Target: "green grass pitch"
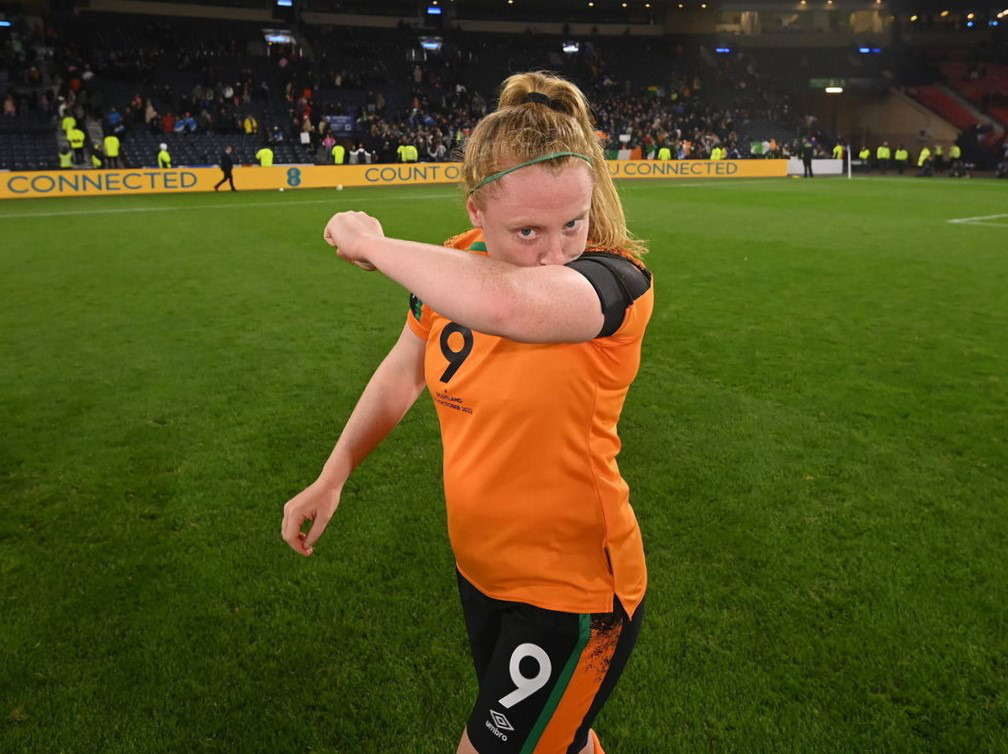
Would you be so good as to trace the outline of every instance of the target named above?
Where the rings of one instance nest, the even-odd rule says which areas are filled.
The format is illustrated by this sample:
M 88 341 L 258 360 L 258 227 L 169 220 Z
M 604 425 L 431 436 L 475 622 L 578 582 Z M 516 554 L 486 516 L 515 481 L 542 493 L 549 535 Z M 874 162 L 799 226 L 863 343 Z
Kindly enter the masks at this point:
M 347 485 L 342 506 L 310 561 L 293 554 L 279 537 L 282 504 L 315 477 L 366 380 L 401 328 L 408 297 L 395 284 L 342 263 L 320 239 L 326 218 L 343 207 L 370 211 L 394 234 L 435 243 L 467 226 L 458 192 L 447 187 L 13 201 L 0 208 L 0 752 L 328 752 L 453 752 L 475 690 L 445 531 L 437 424 L 427 394 Z M 596 726 L 609 754 L 696 752 L 1005 752 L 1008 740 L 1008 185 L 996 182 L 878 178 L 625 183 L 620 185 L 632 229 L 650 241 L 657 300 L 640 373 L 623 412 L 621 462 L 644 533 L 651 574 L 648 613 L 638 651 Z

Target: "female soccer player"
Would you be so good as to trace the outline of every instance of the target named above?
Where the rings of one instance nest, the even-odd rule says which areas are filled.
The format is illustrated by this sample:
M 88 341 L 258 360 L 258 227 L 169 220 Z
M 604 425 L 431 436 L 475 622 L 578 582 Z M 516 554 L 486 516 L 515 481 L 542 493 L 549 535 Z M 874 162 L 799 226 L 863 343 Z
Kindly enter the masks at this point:
M 641 537 L 616 460 L 620 445 L 616 427 L 627 391 L 638 370 L 642 338 L 653 307 L 651 276 L 639 259 L 643 244 L 632 239 L 582 92 L 567 81 L 543 73 L 525 73 L 506 79 L 496 111 L 479 122 L 465 148 L 463 171 L 471 229 L 440 247 L 385 237 L 378 220 L 358 211 L 336 214 L 323 235 L 343 258 L 367 269 L 377 269 L 412 292 L 410 310 L 398 340 L 368 383 L 318 479 L 284 506 L 283 537 L 298 553 L 308 557 L 335 511 L 348 476 L 400 420 L 426 385 L 437 408 L 444 448 L 443 470 L 449 530 L 465 618 L 480 688 L 458 748 L 460 754 L 600 754 L 602 749 L 590 725 L 615 685 L 635 643 L 643 614 L 646 574 Z

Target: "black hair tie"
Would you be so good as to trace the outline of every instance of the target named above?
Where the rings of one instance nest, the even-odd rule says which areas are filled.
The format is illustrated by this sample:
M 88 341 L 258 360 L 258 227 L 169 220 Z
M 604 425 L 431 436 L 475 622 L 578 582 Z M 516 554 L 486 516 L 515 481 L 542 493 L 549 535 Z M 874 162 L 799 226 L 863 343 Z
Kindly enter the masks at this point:
M 525 101 L 531 103 L 537 103 L 546 105 L 555 111 L 567 114 L 563 104 L 558 100 L 551 98 L 544 94 L 537 92 L 529 92 L 525 97 Z

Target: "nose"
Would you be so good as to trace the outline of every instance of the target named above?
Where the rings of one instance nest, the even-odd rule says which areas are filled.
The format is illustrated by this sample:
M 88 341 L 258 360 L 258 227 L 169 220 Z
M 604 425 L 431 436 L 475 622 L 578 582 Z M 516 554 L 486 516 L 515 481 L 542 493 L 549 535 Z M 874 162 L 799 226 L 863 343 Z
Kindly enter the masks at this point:
M 548 240 L 546 250 L 540 260 L 540 265 L 561 265 L 566 262 L 563 251 L 563 239 L 558 235 L 551 235 Z

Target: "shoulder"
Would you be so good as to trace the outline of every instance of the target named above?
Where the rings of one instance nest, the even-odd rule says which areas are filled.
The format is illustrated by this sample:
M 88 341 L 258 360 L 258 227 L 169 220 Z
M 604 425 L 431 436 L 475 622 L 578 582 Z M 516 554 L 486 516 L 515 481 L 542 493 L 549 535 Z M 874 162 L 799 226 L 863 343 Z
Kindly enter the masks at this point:
M 475 228 L 456 235 L 443 242 L 443 246 L 456 249 L 467 250 L 475 244 L 483 243 L 482 229 Z
M 651 290 L 652 284 L 652 273 L 642 264 L 622 254 L 612 252 L 588 251 L 566 265 L 583 275 L 593 287 L 598 295 L 604 318 L 603 326 L 597 337 L 606 337 L 615 333 L 625 322 L 628 310 L 633 306 L 635 302 Z
M 590 280 L 601 279 L 613 279 L 627 298 L 627 304 L 631 303 L 650 289 L 653 275 L 643 264 L 623 254 L 605 251 L 588 251 L 566 265 L 578 271 Z

